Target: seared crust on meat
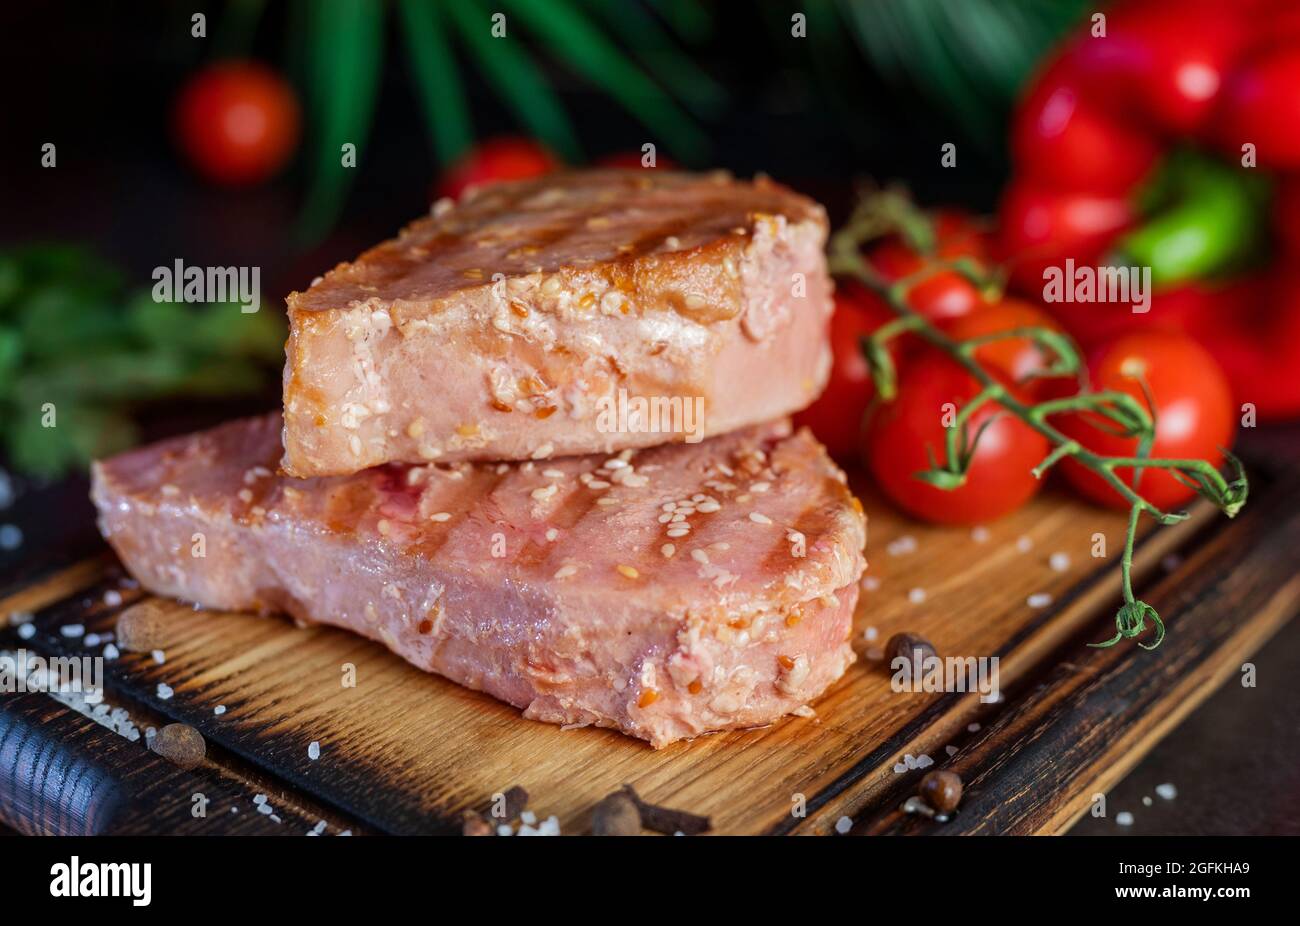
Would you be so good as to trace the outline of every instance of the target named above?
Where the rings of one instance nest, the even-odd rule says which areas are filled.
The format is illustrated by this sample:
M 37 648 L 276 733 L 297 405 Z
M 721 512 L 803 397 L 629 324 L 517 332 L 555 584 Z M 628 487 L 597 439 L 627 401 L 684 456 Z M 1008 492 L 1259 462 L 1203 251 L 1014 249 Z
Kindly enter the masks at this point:
M 94 465 L 93 490 L 102 532 L 146 589 L 216 608 L 290 612 L 296 619 L 341 626 L 379 641 L 418 667 L 487 692 L 551 723 L 610 726 L 659 746 L 708 731 L 768 723 L 805 705 L 841 675 L 853 658 L 847 639 L 864 563 L 865 520 L 837 469 L 809 433 L 780 422 L 749 428 L 700 443 L 534 463 L 387 466 L 349 476 L 295 480 L 276 474 L 281 417 L 271 414 L 136 450 Z M 205 537 L 205 557 L 193 556 L 194 534 Z
M 288 300 L 290 331 L 284 380 L 284 471 L 295 476 L 345 474 L 382 463 L 534 458 L 616 450 L 712 435 L 791 413 L 816 398 L 830 369 L 827 336 L 831 289 L 823 253 L 828 221 L 820 205 L 768 180 L 736 181 L 725 175 L 606 170 L 567 173 L 487 187 L 457 205 L 443 204 L 392 239 L 339 266 Z M 621 398 L 701 403 L 702 421 L 657 422 L 658 430 L 638 429 L 601 416 L 602 409 L 616 409 Z

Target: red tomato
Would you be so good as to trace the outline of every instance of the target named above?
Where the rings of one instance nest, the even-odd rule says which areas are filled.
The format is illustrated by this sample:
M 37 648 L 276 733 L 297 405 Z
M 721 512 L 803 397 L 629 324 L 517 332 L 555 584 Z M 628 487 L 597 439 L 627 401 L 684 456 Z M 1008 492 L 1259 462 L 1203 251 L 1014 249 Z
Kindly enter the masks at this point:
M 458 199 L 468 188 L 499 181 L 525 179 L 542 175 L 556 169 L 558 162 L 549 151 L 538 142 L 524 138 L 502 137 L 482 142 L 448 168 L 440 179 L 437 190 L 438 195 Z
M 809 427 L 834 457 L 843 461 L 851 461 L 857 452 L 863 415 L 875 392 L 868 364 L 860 348 L 860 339 L 896 317 L 882 301 L 859 286 L 840 287 L 835 291 L 835 309 L 829 326 L 833 359 L 828 383 L 820 397 L 810 406 L 794 416 L 795 425 Z
M 999 518 L 1019 508 L 1039 490 L 1041 483 L 1030 471 L 1048 454 L 1048 440 L 1017 418 L 1002 413 L 996 404 L 985 404 L 972 415 L 968 432 L 973 436 L 983 423 L 993 419 L 980 438 L 964 486 L 946 491 L 914 478 L 917 472 L 930 468 L 927 446 L 941 465 L 945 459 L 945 402 L 959 407 L 979 391 L 978 383 L 946 355 L 928 352 L 912 361 L 900 379 L 898 397 L 892 402 L 875 404 L 869 414 L 863 441 L 863 456 L 881 490 L 903 510 L 927 521 L 949 524 L 972 524 Z
M 1050 351 L 1044 351 L 1032 340 L 1025 337 L 990 342 L 976 350 L 974 358 L 992 374 L 1022 395 L 1032 399 L 1042 397 L 1052 389 L 1049 380 L 1041 378 L 1029 379 L 1032 373 L 1047 369 L 1053 357 Z M 970 314 L 943 326 L 947 334 L 958 341 L 1018 328 L 1037 327 L 1062 332 L 1060 325 L 1043 311 L 1020 299 L 1006 298 L 997 303 L 984 305 Z
M 282 168 L 296 148 L 300 134 L 300 108 L 291 87 L 274 71 L 255 62 L 235 61 L 217 64 L 195 74 L 184 86 L 174 107 L 175 129 L 180 146 L 195 167 L 208 179 L 230 186 L 252 185 L 266 180 Z
M 1149 0 L 1143 3 L 1118 6 L 1107 10 L 1106 37 L 1083 36 L 1074 44 L 1073 55 L 1078 74 L 1094 100 L 1104 101 L 1136 123 L 1173 135 L 1199 134 L 1205 126 L 1225 81 L 1249 37 L 1248 19 L 1237 4 L 1224 4 L 1219 0 Z
M 1112 390 L 1128 393 L 1150 410 L 1140 382 L 1145 381 L 1155 406 L 1156 434 L 1150 456 L 1157 457 L 1207 460 L 1218 466 L 1223 460 L 1219 448 L 1230 448 L 1236 427 L 1231 391 L 1215 360 L 1190 337 L 1173 332 L 1155 331 L 1125 335 L 1096 351 L 1088 363 L 1093 389 Z M 1132 456 L 1139 441 L 1098 430 L 1088 422 L 1099 420 L 1092 412 L 1063 415 L 1056 423 L 1060 430 L 1094 452 L 1110 456 Z M 1196 494 L 1166 471 L 1144 469 L 1138 488 L 1141 497 L 1165 511 L 1185 503 Z M 1068 458 L 1060 464 L 1069 481 L 1085 496 L 1112 507 L 1128 508 L 1128 503 L 1098 476 Z M 1131 486 L 1132 470 L 1119 470 L 1118 475 Z
M 655 165 L 649 168 L 645 167 L 642 162 L 643 154 L 638 151 L 627 151 L 603 156 L 594 161 L 594 166 L 608 168 L 670 170 L 678 170 L 678 165 L 671 159 L 656 153 Z
M 1216 136 L 1227 155 L 1235 159 L 1240 158 L 1242 144 L 1255 144 L 1259 166 L 1289 169 L 1300 168 L 1300 64 L 1300 46 L 1292 45 L 1263 53 L 1235 70 L 1224 89 L 1217 113 Z
M 1154 137 L 1127 125 L 1112 113 L 1102 111 L 1084 98 L 1084 83 L 1075 72 L 1073 60 L 1068 56 L 1054 62 L 1040 78 L 1032 82 L 1029 95 L 1018 108 L 1011 128 L 1011 152 L 1023 175 L 1056 189 L 1107 194 L 1127 194 L 1154 166 L 1162 148 Z
M 1022 181 L 1011 184 L 1004 195 L 1000 210 L 999 256 L 1011 266 L 1013 281 L 1022 292 L 1041 295 L 1044 287 L 1043 270 L 1049 266 L 1063 266 L 1066 258 L 1072 257 L 1078 262 L 1095 264 L 1117 234 L 1133 225 L 1136 217 L 1127 197 L 1058 191 L 1030 182 Z
M 981 294 L 968 279 L 955 271 L 942 271 L 925 280 L 912 289 L 909 302 L 916 311 L 934 321 L 956 318 L 969 313 L 984 301 Z M 972 223 L 969 217 L 957 211 L 943 210 L 935 216 L 936 257 L 946 260 L 969 258 L 987 263 L 988 255 L 981 232 Z M 928 258 L 919 254 L 897 237 L 890 237 L 874 247 L 869 256 L 874 267 L 889 280 L 897 280 L 921 270 Z

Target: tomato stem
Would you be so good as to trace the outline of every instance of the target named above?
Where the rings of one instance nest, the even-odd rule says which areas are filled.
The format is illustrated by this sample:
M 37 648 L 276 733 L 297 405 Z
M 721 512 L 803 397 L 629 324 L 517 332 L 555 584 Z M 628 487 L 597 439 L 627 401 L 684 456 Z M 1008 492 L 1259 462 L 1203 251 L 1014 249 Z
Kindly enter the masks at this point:
M 982 388 L 956 413 L 945 438 L 946 459 L 941 467 L 930 452 L 931 467 L 916 477 L 946 490 L 960 487 L 984 427 L 970 439 L 967 425 L 973 412 L 992 401 L 1045 437 L 1053 449 L 1033 471 L 1039 477 L 1066 456 L 1093 472 L 1129 503 L 1129 517 L 1121 563 L 1123 604 L 1116 614 L 1116 636 L 1094 646 L 1105 647 L 1143 635 L 1149 618 L 1156 636 L 1150 644 L 1138 642 L 1144 649 L 1155 649 L 1165 637 L 1165 627 L 1155 609 L 1135 597 L 1132 585 L 1132 562 L 1140 516 L 1145 513 L 1161 524 L 1173 524 L 1189 516 L 1184 512 L 1167 512 L 1151 504 L 1114 472 L 1118 469 L 1166 469 L 1233 518 L 1245 502 L 1249 488 L 1242 465 L 1233 455 L 1224 453 L 1234 473 L 1230 481 L 1207 460 L 1151 458 L 1149 454 L 1155 431 L 1155 415 L 1126 392 L 1081 390 L 1075 395 L 1027 405 L 982 366 L 976 356 L 979 346 L 1010 337 L 1031 339 L 1055 357 L 1043 375 L 1060 376 L 1079 374 L 1083 364 L 1073 341 L 1059 332 L 1033 326 L 956 341 L 910 307 L 909 296 L 915 287 L 936 274 L 956 271 L 982 289 L 996 288 L 998 278 L 970 259 L 946 260 L 927 258 L 923 269 L 895 281 L 885 279 L 862 253 L 864 243 L 905 228 L 911 237 L 927 218 L 898 190 L 870 194 L 860 202 L 849 222 L 831 238 L 829 264 L 832 273 L 851 277 L 883 299 L 898 316 L 862 341 L 882 401 L 891 401 L 896 393 L 896 375 L 887 342 L 906 333 L 914 334 L 954 359 Z M 1096 454 L 1058 430 L 1048 419 L 1056 414 L 1089 412 L 1092 426 L 1138 439 L 1137 456 L 1118 457 Z

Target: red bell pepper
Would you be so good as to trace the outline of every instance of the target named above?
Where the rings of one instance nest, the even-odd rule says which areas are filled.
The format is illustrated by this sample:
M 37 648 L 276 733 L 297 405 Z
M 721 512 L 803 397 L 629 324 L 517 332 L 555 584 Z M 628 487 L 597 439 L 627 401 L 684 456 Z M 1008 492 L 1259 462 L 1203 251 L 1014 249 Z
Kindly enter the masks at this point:
M 1225 369 L 1239 401 L 1253 403 L 1262 419 L 1300 415 L 1300 274 L 1270 270 L 1300 256 L 1300 11 L 1288 0 L 1140 0 L 1106 11 L 1105 35 L 1094 35 L 1093 21 L 1058 50 L 1027 89 L 1012 120 L 1011 149 L 1015 170 L 1000 208 L 999 256 L 1008 263 L 1012 286 L 1035 296 L 1044 294 L 1044 272 L 1048 267 L 1113 265 L 1150 268 L 1154 292 L 1146 313 L 1118 303 L 1049 303 L 1048 307 L 1085 345 L 1137 327 L 1174 326 L 1198 338 Z M 1243 162 L 1248 150 L 1255 154 L 1255 166 Z

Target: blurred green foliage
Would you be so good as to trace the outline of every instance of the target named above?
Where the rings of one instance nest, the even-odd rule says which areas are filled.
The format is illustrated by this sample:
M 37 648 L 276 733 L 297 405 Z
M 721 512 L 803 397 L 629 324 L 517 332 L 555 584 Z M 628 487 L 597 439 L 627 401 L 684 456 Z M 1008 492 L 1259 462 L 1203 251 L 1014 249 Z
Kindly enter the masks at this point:
M 273 309 L 244 314 L 236 304 L 194 306 L 153 300 L 150 290 L 130 291 L 120 271 L 82 248 L 39 244 L 0 252 L 0 437 L 10 465 L 33 475 L 55 477 L 96 457 L 131 446 L 137 434 L 129 412 L 136 403 L 180 396 L 221 397 L 253 393 L 269 385 L 282 362 L 285 330 L 282 318 Z

